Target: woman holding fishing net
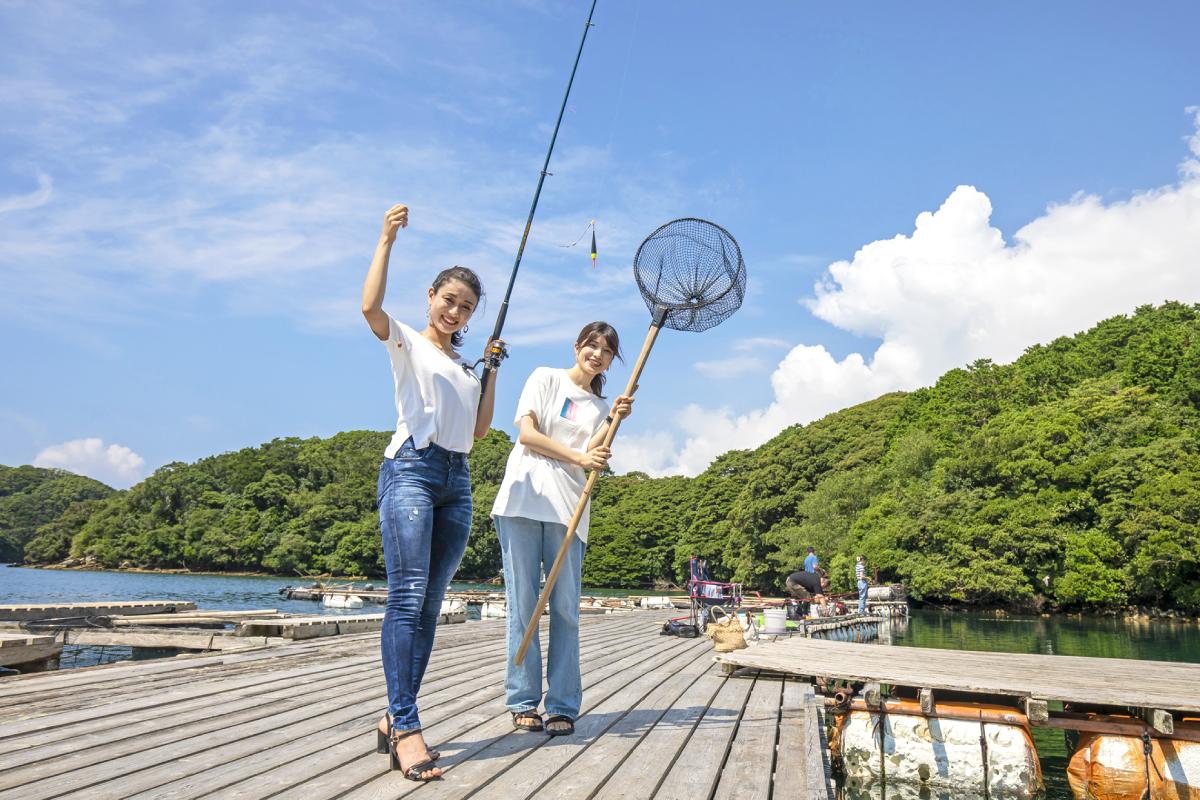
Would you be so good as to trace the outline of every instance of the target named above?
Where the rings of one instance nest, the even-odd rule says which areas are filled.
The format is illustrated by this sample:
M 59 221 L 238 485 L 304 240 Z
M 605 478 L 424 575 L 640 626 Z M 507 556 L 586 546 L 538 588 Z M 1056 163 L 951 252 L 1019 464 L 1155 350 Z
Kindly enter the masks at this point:
M 484 292 L 475 272 L 459 265 L 440 271 L 427 290 L 427 323 L 421 332 L 393 318 L 382 309 L 391 250 L 399 229 L 408 226 L 408 208 L 400 203 L 389 209 L 363 288 L 362 311 L 373 333 L 387 348 L 393 373 L 397 424 L 379 472 L 378 493 L 384 558 L 388 577 L 388 594 L 381 637 L 383 663 L 390 707 L 378 727 L 378 751 L 389 753 L 392 770 L 400 770 L 409 780 L 426 781 L 440 777 L 437 752 L 427 749 L 415 701 L 430 655 L 443 596 L 466 550 L 472 519 L 472 497 L 467 455 L 475 439 L 485 437 L 492 421 L 495 380 L 482 393 L 471 363 L 458 352 L 468 323 Z M 488 344 L 489 369 L 497 370 L 504 349 Z
M 621 356 L 616 329 L 603 321 L 586 324 L 574 343 L 574 363 L 566 369 L 540 367 L 531 374 L 518 401 L 515 422 L 519 430 L 518 440 L 510 454 L 492 511 L 502 551 L 508 625 L 508 664 L 505 683 L 506 703 L 517 729 L 563 735 L 572 733 L 582 700 L 578 637 L 581 572 L 588 531 L 588 512 L 585 508 L 573 534 L 567 530 L 584 489 L 587 470 L 604 470 L 611 453 L 603 438 L 612 422 L 630 413 L 632 398 L 623 395 L 614 400 L 611 412 L 603 397 L 605 374 L 613 359 Z M 549 598 L 550 616 L 545 724 L 537 711 L 542 697 L 542 667 L 536 632 L 532 644 L 536 656 L 515 665 L 512 660 L 538 599 L 543 570 L 549 572 L 561 545 L 568 547 L 560 573 Z

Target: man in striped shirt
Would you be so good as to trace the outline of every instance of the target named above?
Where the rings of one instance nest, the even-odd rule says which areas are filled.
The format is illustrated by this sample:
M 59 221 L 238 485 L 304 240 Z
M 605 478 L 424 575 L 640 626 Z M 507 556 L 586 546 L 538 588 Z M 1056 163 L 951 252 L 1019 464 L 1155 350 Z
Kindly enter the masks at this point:
M 856 581 L 859 594 L 858 612 L 862 615 L 866 613 L 867 596 L 869 583 L 867 579 L 866 566 L 866 561 L 864 555 L 858 555 L 855 570 Z

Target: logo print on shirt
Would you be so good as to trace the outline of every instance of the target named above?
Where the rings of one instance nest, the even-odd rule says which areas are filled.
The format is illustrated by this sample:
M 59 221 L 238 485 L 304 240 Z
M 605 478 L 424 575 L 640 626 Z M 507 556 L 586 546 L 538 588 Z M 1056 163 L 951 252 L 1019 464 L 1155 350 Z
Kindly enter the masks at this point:
M 572 421 L 576 420 L 578 412 L 578 405 L 571 398 L 566 398 L 560 412 L 560 417 Z

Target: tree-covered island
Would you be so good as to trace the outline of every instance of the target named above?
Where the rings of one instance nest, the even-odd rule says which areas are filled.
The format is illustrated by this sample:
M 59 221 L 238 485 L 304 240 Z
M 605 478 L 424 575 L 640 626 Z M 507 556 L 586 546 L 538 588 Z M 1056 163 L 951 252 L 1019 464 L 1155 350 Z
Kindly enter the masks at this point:
M 685 580 L 689 555 L 708 556 L 717 576 L 776 593 L 784 575 L 798 567 L 808 544 L 816 547 L 839 589 L 850 589 L 854 554 L 864 552 L 883 580 L 906 583 L 915 599 L 1094 610 L 1135 604 L 1200 611 L 1200 307 L 1169 303 L 1103 321 L 1087 332 L 1033 347 L 1009 366 L 980 361 L 945 374 L 932 388 L 886 396 L 783 431 L 758 449 L 727 452 L 696 478 L 651 478 L 638 472 L 599 480 L 583 577 L 586 585 L 637 587 Z M 60 470 L 0 466 L 0 559 L 46 564 L 72 559 L 101 566 L 349 575 L 382 575 L 375 493 L 377 469 L 389 432 L 350 431 L 325 439 L 284 439 L 186 464 L 170 463 L 125 492 Z M 500 572 L 500 554 L 488 514 L 512 442 L 494 429 L 470 453 L 476 509 L 472 536 L 458 579 L 491 579 Z

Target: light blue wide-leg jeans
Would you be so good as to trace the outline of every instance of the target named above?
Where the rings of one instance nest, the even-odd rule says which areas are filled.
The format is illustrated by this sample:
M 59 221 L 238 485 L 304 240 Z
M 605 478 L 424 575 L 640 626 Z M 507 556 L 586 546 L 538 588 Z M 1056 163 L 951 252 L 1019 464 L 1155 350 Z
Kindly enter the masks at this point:
M 392 459 L 385 459 L 380 471 L 378 493 L 383 551 L 388 579 L 388 593 L 381 636 L 382 659 L 388 692 L 389 708 L 396 731 L 421 728 L 416 699 L 430 657 L 443 598 L 463 556 L 469 539 L 472 516 L 472 498 L 466 454 L 449 451 L 434 444 L 417 451 L 409 438 Z
M 507 603 L 507 642 L 508 656 L 505 686 L 507 708 L 514 712 L 537 710 L 542 694 L 542 668 L 540 654 L 540 632 L 535 632 L 523 663 L 517 666 L 512 663 L 538 599 L 542 575 L 551 569 L 566 531 L 566 525 L 523 518 L 497 516 L 495 522 L 502 551 Z M 545 699 L 545 713 L 577 719 L 582 700 L 578 630 L 582 564 L 586 547 L 578 535 L 574 537 L 552 591 L 549 603 L 549 641 L 547 663 L 548 690 Z
M 868 593 L 868 582 L 864 580 L 858 580 L 857 585 L 859 594 L 858 613 L 865 614 L 867 605 Z

